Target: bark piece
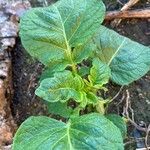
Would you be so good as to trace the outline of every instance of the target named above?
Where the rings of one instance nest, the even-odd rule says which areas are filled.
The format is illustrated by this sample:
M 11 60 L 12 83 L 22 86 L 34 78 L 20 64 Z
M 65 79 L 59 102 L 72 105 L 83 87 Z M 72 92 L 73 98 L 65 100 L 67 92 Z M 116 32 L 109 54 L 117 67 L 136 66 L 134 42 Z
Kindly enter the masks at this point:
M 120 19 L 135 18 L 140 18 L 138 19 L 145 18 L 150 18 L 150 9 L 143 9 L 145 10 L 141 9 L 137 9 L 139 10 L 135 10 L 121 11 L 108 11 L 106 14 L 105 20 Z
M 24 13 L 26 9 L 30 8 L 29 2 L 27 1 L 21 2 L 23 1 L 17 0 L 13 1 L 7 0 L 0 0 L 0 150 L 6 150 L 11 149 L 11 146 L 6 146 L 11 144 L 12 142 L 13 137 L 17 127 L 12 116 L 11 110 L 10 108 L 12 101 L 13 92 L 12 83 L 12 68 L 11 55 L 10 50 L 11 52 L 15 44 L 15 37 L 17 37 L 18 33 L 18 21 L 20 16 Z
M 130 0 L 121 8 L 121 12 L 125 11 L 129 9 L 137 3 L 140 1 L 138 0 Z M 118 26 L 121 22 L 123 20 L 120 19 L 116 19 L 111 23 L 113 27 L 116 26 Z

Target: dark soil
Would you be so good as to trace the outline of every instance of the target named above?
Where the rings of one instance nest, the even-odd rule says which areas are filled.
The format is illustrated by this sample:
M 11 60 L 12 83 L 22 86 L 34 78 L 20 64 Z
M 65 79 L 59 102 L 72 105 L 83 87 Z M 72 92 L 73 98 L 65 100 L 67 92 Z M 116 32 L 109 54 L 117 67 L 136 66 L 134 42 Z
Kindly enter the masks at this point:
M 21 44 L 20 40 L 18 38 L 17 43 L 17 44 L 12 54 L 13 60 L 12 58 L 13 66 L 13 77 L 14 89 L 13 108 L 13 113 L 15 117 L 16 122 L 19 124 L 20 124 L 28 117 L 32 115 L 41 115 L 46 113 L 45 107 L 39 99 L 35 96 L 34 92 L 36 87 L 38 83 L 39 75 L 41 74 L 42 70 L 42 65 L 31 58 L 24 49 Z
M 18 39 L 16 46 L 12 54 L 13 56 L 13 69 L 14 91 L 14 95 L 12 109 L 15 120 L 19 126 L 27 117 L 35 115 L 48 115 L 45 104 L 39 98 L 35 96 L 34 92 L 36 87 L 37 87 L 39 78 L 42 71 L 42 65 L 38 62 L 32 59 L 27 53 L 24 49 L 21 44 L 20 39 Z M 133 108 L 135 116 L 135 120 L 138 124 L 140 121 L 144 121 L 148 125 L 150 122 L 150 72 L 139 80 L 124 88 L 129 90 L 130 94 L 132 108 Z M 150 46 L 150 20 L 132 19 L 128 20 L 123 20 L 116 28 L 112 28 L 121 34 L 126 36 L 134 40 L 147 46 Z M 109 10 L 116 10 L 122 6 L 114 0 L 106 0 L 107 8 Z M 120 99 L 125 91 L 120 94 L 120 95 L 110 106 L 109 112 L 117 112 L 117 108 L 116 103 L 120 102 Z M 118 92 L 119 88 L 117 85 L 111 84 L 110 95 L 114 95 Z M 134 7 L 141 8 L 150 6 L 149 1 L 143 0 L 143 2 Z M 125 149 L 129 150 L 136 149 L 131 145 Z M 111 28 L 111 22 L 105 22 L 105 25 Z M 120 114 L 122 111 L 122 105 L 118 107 L 120 108 Z M 38 3 L 38 7 L 44 4 L 42 3 Z M 37 5 L 33 0 L 31 4 Z M 130 133 L 128 136 L 132 136 Z

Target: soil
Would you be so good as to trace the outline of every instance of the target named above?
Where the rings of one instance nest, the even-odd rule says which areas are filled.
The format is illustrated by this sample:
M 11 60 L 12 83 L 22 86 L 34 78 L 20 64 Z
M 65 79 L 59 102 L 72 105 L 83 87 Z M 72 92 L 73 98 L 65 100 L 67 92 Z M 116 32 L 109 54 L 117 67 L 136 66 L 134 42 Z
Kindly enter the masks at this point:
M 13 72 L 14 92 L 14 96 L 12 105 L 12 109 L 13 115 L 18 126 L 27 118 L 34 115 L 49 115 L 47 111 L 46 106 L 42 100 L 35 96 L 34 91 L 38 85 L 38 81 L 43 67 L 40 63 L 30 57 L 25 50 L 21 44 L 20 40 L 18 37 L 16 47 L 12 53 L 13 61 Z M 135 119 L 136 122 L 139 123 L 142 121 L 148 125 L 150 122 L 150 71 L 144 77 L 137 81 L 123 88 L 129 90 L 130 94 L 131 104 L 134 111 Z M 118 26 L 112 28 L 121 34 L 126 36 L 134 40 L 147 46 L 150 46 L 150 20 L 132 19 L 128 20 L 126 19 L 121 22 Z M 105 2 L 107 5 L 107 10 L 116 10 L 122 6 L 114 0 L 106 0 Z M 110 106 L 108 110 L 110 112 L 117 112 L 116 102 L 117 104 L 120 100 L 125 90 L 124 90 L 118 97 Z M 110 85 L 110 90 L 109 95 L 113 96 L 117 93 L 120 87 L 112 83 Z M 138 8 L 142 8 L 150 6 L 150 1 L 143 0 L 143 1 L 134 7 Z M 32 1 L 32 6 L 42 6 L 44 3 L 39 3 Z M 130 150 L 135 149 L 134 145 L 131 144 L 125 149 Z M 105 22 L 104 24 L 112 29 L 111 22 Z M 120 114 L 122 110 L 122 105 L 118 107 L 120 108 Z M 122 0 L 123 3 L 126 0 Z M 130 133 L 128 136 L 132 136 Z
M 12 111 L 13 109 L 13 114 L 17 123 L 17 124 L 21 124 L 26 118 L 32 115 L 41 115 L 46 113 L 45 109 L 45 105 L 43 105 L 41 101 L 35 96 L 34 92 L 36 87 L 38 83 L 39 75 L 41 74 L 42 70 L 42 65 L 38 62 L 34 60 L 30 57 L 22 46 L 19 38 L 17 41 L 17 44 L 12 54 L 13 59 L 12 60 L 13 65 L 14 69 L 13 67 L 14 92 L 13 105 Z

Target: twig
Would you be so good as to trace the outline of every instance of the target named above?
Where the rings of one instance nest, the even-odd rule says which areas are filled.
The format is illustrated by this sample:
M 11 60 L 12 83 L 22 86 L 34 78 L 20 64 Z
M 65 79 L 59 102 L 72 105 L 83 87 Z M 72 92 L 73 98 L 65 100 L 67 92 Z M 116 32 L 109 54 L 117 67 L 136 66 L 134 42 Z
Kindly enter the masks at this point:
M 123 115 L 127 117 L 128 119 L 129 117 L 130 119 L 128 110 L 129 106 L 129 101 L 130 97 L 129 92 L 130 91 L 126 90 L 127 97 L 126 98 L 126 104 L 124 108 L 124 109 L 123 113 L 124 111 Z
M 145 10 L 141 9 L 126 11 L 109 11 L 106 13 L 105 20 L 119 19 L 123 19 L 136 18 L 140 19 L 143 18 L 150 18 L 150 8 L 148 9 L 143 9 Z
M 111 103 L 113 101 L 118 97 L 122 90 L 124 86 L 121 86 L 120 90 L 119 90 L 115 96 L 111 99 Z
M 121 11 L 125 11 L 129 9 L 137 3 L 140 1 L 138 0 L 128 0 L 130 1 L 126 3 L 121 9 Z
M 132 115 L 132 119 L 130 118 L 128 110 L 133 110 L 131 107 L 130 100 L 130 94 L 128 90 L 126 90 L 126 95 L 127 93 L 126 100 L 126 104 L 123 109 L 123 115 L 126 119 L 127 117 L 127 119 L 134 127 L 140 131 L 147 132 L 147 129 L 142 127 L 135 123 L 134 119 L 134 113 L 132 111 L 130 112 L 133 113 Z
M 125 146 L 129 144 L 136 143 L 136 141 L 135 140 L 132 140 L 125 142 L 124 145 Z
M 144 140 L 146 138 L 144 137 L 139 137 L 141 138 L 136 138 L 138 140 Z M 134 138 L 136 137 L 129 137 L 129 139 L 136 139 Z
M 131 106 L 131 101 L 129 101 L 129 109 L 131 112 L 132 120 L 134 121 L 135 120 L 134 117 L 134 111 Z
M 121 8 L 121 12 L 123 12 L 127 10 L 137 3 L 139 0 L 129 0 L 129 2 L 128 2 Z M 113 26 L 118 26 L 122 20 L 123 19 L 115 19 L 112 23 Z
M 122 97 L 119 103 L 116 104 L 117 108 L 117 113 L 120 114 L 120 111 L 119 106 L 122 102 L 123 104 L 123 102 L 125 98 L 125 94 L 123 93 Z
M 147 129 L 140 126 L 135 123 L 132 119 L 128 118 L 127 118 L 130 123 L 137 129 L 140 131 L 147 132 Z
M 119 0 L 117 0 L 118 3 L 122 5 L 125 5 Z
M 126 119 L 127 118 L 128 121 L 138 130 L 146 133 L 145 142 L 145 144 L 146 148 L 138 149 L 136 150 L 149 150 L 148 143 L 148 139 L 150 131 L 150 124 L 147 129 L 147 127 L 145 128 L 137 124 L 134 120 L 134 112 L 131 106 L 130 98 L 130 94 L 128 90 L 126 90 L 126 100 L 125 98 L 126 102 L 126 103 L 123 109 L 123 115 Z M 130 118 L 129 111 L 131 112 L 132 118 L 133 119 Z
M 150 123 L 149 125 L 146 132 L 145 143 L 146 148 L 148 149 L 148 139 L 150 131 Z
M 118 106 L 123 102 L 125 98 L 125 94 L 123 92 L 123 95 L 120 101 L 116 106 Z
M 47 0 L 43 0 L 43 3 L 46 8 L 48 5 L 48 4 Z

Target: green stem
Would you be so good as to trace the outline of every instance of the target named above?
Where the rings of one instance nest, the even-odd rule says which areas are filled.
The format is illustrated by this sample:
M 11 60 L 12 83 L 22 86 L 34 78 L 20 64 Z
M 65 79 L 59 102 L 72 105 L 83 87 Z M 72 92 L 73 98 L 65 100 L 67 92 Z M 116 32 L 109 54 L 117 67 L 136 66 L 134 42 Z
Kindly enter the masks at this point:
M 71 51 L 68 45 L 68 59 L 69 59 L 71 63 L 72 71 L 76 74 L 77 73 L 77 69 L 76 65 L 73 60 Z
M 75 73 L 77 73 L 77 68 L 75 64 L 73 62 L 72 67 L 72 71 Z
M 79 115 L 81 108 L 78 107 L 74 109 L 73 114 L 75 116 L 79 116 Z
M 105 109 L 104 104 L 106 103 L 102 102 L 99 102 L 96 107 L 96 110 L 101 114 L 105 114 Z
M 110 100 L 99 100 L 98 104 L 96 105 L 96 109 L 99 113 L 104 114 L 105 114 L 106 109 L 105 104 L 111 103 L 110 102 Z

